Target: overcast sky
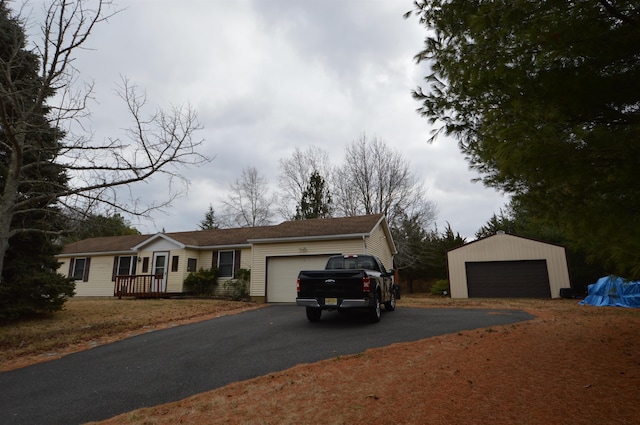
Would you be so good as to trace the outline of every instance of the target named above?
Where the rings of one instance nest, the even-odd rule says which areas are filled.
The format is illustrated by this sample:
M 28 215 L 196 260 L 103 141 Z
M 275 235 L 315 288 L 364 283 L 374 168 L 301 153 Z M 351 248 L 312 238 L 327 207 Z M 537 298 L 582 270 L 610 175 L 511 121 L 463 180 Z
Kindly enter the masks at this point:
M 361 136 L 378 137 L 409 160 L 414 173 L 424 182 L 427 195 L 438 207 L 437 226 L 442 230 L 449 221 L 454 231 L 470 239 L 479 228 L 506 203 L 506 197 L 471 180 L 478 175 L 470 170 L 454 140 L 442 138 L 428 145 L 431 125 L 414 111 L 420 105 L 411 96 L 411 90 L 419 86 L 427 72 L 426 64 L 416 65 L 413 56 L 420 50 L 427 31 L 417 23 L 417 18 L 403 19 L 403 13 L 412 8 L 412 0 L 115 0 L 123 11 L 95 29 L 87 47 L 75 63 L 83 79 L 95 81 L 92 127 L 98 137 L 106 137 L 129 125 L 121 100 L 113 94 L 123 75 L 146 92 L 150 103 L 164 108 L 189 103 L 194 107 L 204 128 L 198 135 L 205 140 L 201 153 L 216 158 L 205 166 L 183 170 L 192 183 L 189 191 L 164 213 L 154 213 L 154 221 L 131 221 L 143 233 L 196 230 L 210 204 L 220 212 L 230 183 L 239 178 L 243 168 L 253 166 L 269 181 L 273 191 L 277 191 L 279 158 L 290 158 L 294 149 L 316 145 L 331 153 L 336 165 L 342 162 L 345 146 Z M 161 199 L 167 183 L 158 178 L 137 189 L 147 197 Z

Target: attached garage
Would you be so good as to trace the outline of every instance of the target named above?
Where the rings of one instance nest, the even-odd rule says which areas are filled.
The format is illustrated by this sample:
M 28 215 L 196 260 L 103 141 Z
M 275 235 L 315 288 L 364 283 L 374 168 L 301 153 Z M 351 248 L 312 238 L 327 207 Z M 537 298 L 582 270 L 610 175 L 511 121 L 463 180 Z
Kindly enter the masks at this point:
M 273 257 L 267 258 L 266 297 L 266 302 L 295 302 L 296 294 L 296 280 L 300 270 L 305 270 L 322 269 L 326 265 L 329 255 L 310 255 L 308 256 Z
M 448 252 L 448 263 L 449 279 L 452 298 L 559 298 L 560 289 L 570 286 L 565 249 L 560 246 L 502 233 L 467 244 Z

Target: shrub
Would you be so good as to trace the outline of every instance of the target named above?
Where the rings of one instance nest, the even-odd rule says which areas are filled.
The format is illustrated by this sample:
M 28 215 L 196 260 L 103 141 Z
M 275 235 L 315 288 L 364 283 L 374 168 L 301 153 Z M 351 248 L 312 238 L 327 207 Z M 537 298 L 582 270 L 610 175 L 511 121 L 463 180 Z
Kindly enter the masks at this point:
M 248 288 L 250 279 L 250 270 L 246 269 L 240 269 L 236 271 L 236 278 L 228 281 L 224 284 L 227 291 L 232 300 L 237 301 L 247 299 L 249 296 Z
M 184 281 L 185 286 L 187 290 L 195 295 L 211 295 L 215 287 L 218 283 L 218 272 L 217 268 L 205 269 L 201 268 L 196 272 L 191 272 Z
M 75 294 L 75 281 L 60 274 L 42 270 L 38 270 L 29 275 L 18 276 L 14 281 L 3 283 L 0 287 L 0 319 L 15 319 L 35 313 L 49 313 L 62 310 L 65 302 Z
M 446 295 L 450 294 L 449 282 L 445 279 L 443 279 L 435 282 L 431 288 L 431 291 L 432 295 Z

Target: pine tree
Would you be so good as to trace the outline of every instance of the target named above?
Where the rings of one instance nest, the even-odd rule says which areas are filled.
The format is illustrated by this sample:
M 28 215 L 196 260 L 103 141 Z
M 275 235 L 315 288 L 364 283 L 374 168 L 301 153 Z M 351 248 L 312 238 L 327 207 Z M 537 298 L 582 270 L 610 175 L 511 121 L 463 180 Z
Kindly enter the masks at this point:
M 325 185 L 325 181 L 316 170 L 311 175 L 307 188 L 303 193 L 300 203 L 297 208 L 295 219 L 300 220 L 318 218 L 328 218 L 331 214 L 331 206 L 332 200 L 328 189 Z
M 0 317 L 16 317 L 26 313 L 42 311 L 54 311 L 60 309 L 68 297 L 73 296 L 74 286 L 73 282 L 56 273 L 58 266 L 55 256 L 61 248 L 56 243 L 58 232 L 61 226 L 55 193 L 68 182 L 65 169 L 54 161 L 58 154 L 63 133 L 47 120 L 49 109 L 36 101 L 42 82 L 39 75 L 39 59 L 35 54 L 27 50 L 25 34 L 20 22 L 11 16 L 5 2 L 0 2 L 0 60 L 17 64 L 5 78 L 11 78 L 11 86 L 20 89 L 9 96 L 0 96 L 3 124 L 0 131 L 0 192 L 4 198 L 13 197 L 17 212 L 4 217 L 10 217 L 9 228 L 21 230 L 12 232 L 4 258 L 0 281 Z M 20 173 L 20 179 L 12 178 L 15 173 Z M 54 93 L 50 90 L 46 94 L 51 97 Z M 6 132 L 5 128 L 11 128 L 11 132 Z M 20 155 L 10 154 L 12 150 Z
M 200 222 L 198 226 L 200 230 L 218 229 L 220 226 L 216 217 L 215 216 L 215 212 L 212 206 L 210 205 L 208 210 L 205 215 L 204 219 Z
M 640 10 L 637 1 L 584 0 L 570 1 L 510 0 L 472 1 L 450 0 L 419 0 L 415 5 L 421 24 L 429 29 L 423 50 L 416 55 L 417 60 L 429 62 L 430 73 L 426 78 L 427 88 L 417 88 L 413 96 L 422 103 L 418 112 L 441 127 L 435 132 L 454 136 L 471 166 L 481 173 L 484 184 L 509 193 L 535 217 L 562 231 L 574 244 L 608 265 L 610 272 L 632 279 L 640 276 L 640 188 L 637 180 L 640 154 Z

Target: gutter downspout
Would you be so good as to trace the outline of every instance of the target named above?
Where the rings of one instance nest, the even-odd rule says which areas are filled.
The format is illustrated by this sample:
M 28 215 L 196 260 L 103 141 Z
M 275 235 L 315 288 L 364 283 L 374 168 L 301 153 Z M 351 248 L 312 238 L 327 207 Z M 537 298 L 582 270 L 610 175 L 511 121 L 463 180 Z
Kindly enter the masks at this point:
M 363 244 L 364 250 L 364 254 L 368 254 L 366 239 L 366 236 L 364 235 L 362 235 Z

